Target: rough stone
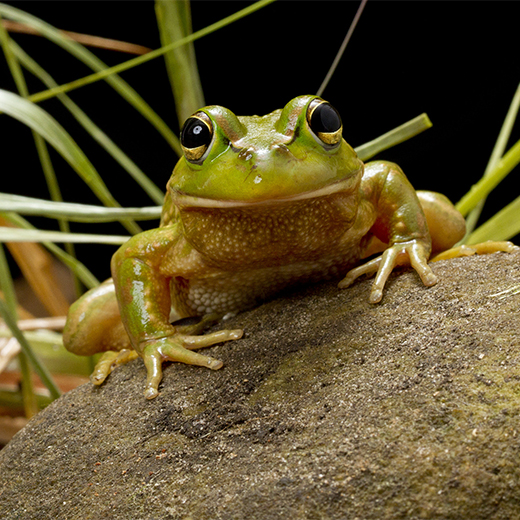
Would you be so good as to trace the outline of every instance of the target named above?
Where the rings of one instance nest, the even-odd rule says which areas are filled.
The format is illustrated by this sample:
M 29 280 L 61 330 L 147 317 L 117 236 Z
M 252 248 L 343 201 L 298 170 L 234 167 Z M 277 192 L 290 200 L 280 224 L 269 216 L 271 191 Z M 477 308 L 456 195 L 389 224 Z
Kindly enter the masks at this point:
M 520 509 L 520 292 L 499 293 L 520 284 L 520 252 L 458 259 L 432 264 L 441 281 L 435 287 L 425 288 L 413 271 L 391 276 L 381 305 L 368 304 L 369 279 L 343 291 L 328 283 L 292 293 L 229 320 L 225 326 L 245 328 L 246 338 L 207 349 L 226 364 L 218 371 L 176 364 L 167 364 L 159 398 L 147 402 L 143 396 L 145 372 L 141 359 L 118 368 L 99 389 L 88 384 L 69 392 L 35 417 L 0 453 L 0 518 L 7 520 L 123 518 L 128 519 L 351 519 L 517 519 Z

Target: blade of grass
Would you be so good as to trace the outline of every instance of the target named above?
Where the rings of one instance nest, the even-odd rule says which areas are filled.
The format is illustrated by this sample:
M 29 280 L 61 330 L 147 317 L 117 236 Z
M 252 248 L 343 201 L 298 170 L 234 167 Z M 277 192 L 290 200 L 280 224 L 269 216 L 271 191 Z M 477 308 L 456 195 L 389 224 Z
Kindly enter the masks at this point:
M 61 394 L 51 375 L 35 354 L 31 346 L 17 326 L 16 319 L 12 314 L 6 303 L 0 299 L 0 313 L 2 317 L 14 336 L 19 342 L 23 352 L 30 362 L 33 368 L 54 399 L 57 399 Z
M 108 235 L 92 234 L 64 233 L 57 231 L 49 231 L 24 229 L 5 227 L 0 226 L 0 243 L 5 242 L 59 242 L 64 243 L 68 242 L 73 243 L 91 243 L 115 245 L 120 245 L 128 241 L 129 237 L 127 236 Z
M 330 68 L 318 90 L 316 94 L 321 97 L 323 93 L 334 73 L 345 50 L 358 23 L 367 1 L 368 0 L 361 0 L 361 2 L 348 30 L 348 31 L 336 55 Z
M 98 144 L 104 148 L 129 174 L 134 179 L 156 204 L 162 204 L 164 194 L 124 152 L 88 117 L 86 113 L 65 94 L 59 94 L 58 98 L 75 118 Z M 37 77 L 49 88 L 57 87 L 58 85 L 51 76 L 30 57 L 25 52 L 18 44 L 11 40 L 10 45 L 14 55 L 18 58 L 23 66 L 34 75 Z
M 117 65 L 109 68 L 105 68 L 101 71 L 63 85 L 57 88 L 34 94 L 28 99 L 34 102 L 39 102 L 54 97 L 59 93 L 63 93 L 106 78 L 108 82 L 113 75 L 147 62 L 160 56 L 171 50 L 196 40 L 228 25 L 274 2 L 276 0 L 261 0 L 249 6 L 198 31 L 182 39 L 160 48 Z M 56 40 L 55 34 L 50 34 L 44 26 L 40 26 L 43 22 L 20 11 L 14 8 L 0 4 L 0 13 L 4 16 L 29 25 L 34 25 L 40 22 L 42 23 L 37 25 L 42 29 L 42 34 L 50 39 Z M 64 41 L 56 42 L 60 45 L 64 45 Z
M 489 176 L 498 163 L 504 152 L 512 130 L 520 105 L 520 84 L 519 84 L 509 108 L 490 158 L 484 173 L 484 177 Z M 459 244 L 464 244 L 471 233 L 474 229 L 479 218 L 485 202 L 485 198 L 483 198 L 468 215 L 466 219 L 466 234 L 464 238 Z
M 85 46 L 106 49 L 118 52 L 129 54 L 141 55 L 151 51 L 152 49 L 137 44 L 95 36 L 70 31 L 60 30 L 60 32 L 69 38 Z M 40 36 L 42 35 L 33 28 L 23 24 L 3 19 L 2 23 L 5 29 L 9 32 L 15 33 L 30 34 Z
M 137 220 L 151 220 L 160 218 L 162 207 L 157 206 L 138 208 L 110 208 L 99 206 L 73 203 L 57 202 L 53 202 L 42 199 L 0 193 L 0 212 L 15 212 L 20 214 L 54 218 L 62 217 L 70 221 L 95 223 L 116 221 L 122 218 L 131 218 Z
M 382 135 L 375 139 L 355 148 L 355 150 L 361 160 L 365 161 L 385 150 L 403 142 L 431 127 L 432 124 L 427 115 L 424 113 Z
M 468 193 L 456 204 L 456 208 L 465 216 L 505 178 L 520 162 L 520 141 L 519 139 L 500 160 L 495 168 L 486 176 L 480 179 L 476 184 L 472 186 Z
M 14 7 L 0 3 L 0 15 L 10 19 L 34 28 L 43 36 L 58 45 L 92 69 L 96 71 L 102 71 L 109 70 L 107 66 L 86 48 L 62 35 L 60 31 L 42 20 Z M 177 153 L 181 155 L 182 151 L 177 137 L 166 124 L 151 108 L 144 100 L 128 83 L 118 76 L 111 73 L 102 75 L 99 79 L 104 79 L 132 106 L 151 123 Z M 46 99 L 53 97 L 59 93 L 64 93 L 69 90 L 59 87 L 44 92 L 53 92 Z M 29 98 L 33 103 L 37 99 L 42 100 L 41 94 L 36 94 Z M 93 75 L 97 77 L 98 73 Z
M 508 240 L 520 233 L 520 197 L 517 197 L 515 200 L 506 206 L 474 231 L 467 237 L 467 244 L 474 244 L 490 240 Z
M 20 269 L 24 277 L 31 287 L 37 297 L 49 313 L 53 316 L 60 316 L 66 314 L 70 305 L 54 273 L 53 266 L 52 257 L 41 245 L 33 243 L 7 243 L 10 252 Z M 5 226 L 13 226 L 11 224 L 0 216 L 0 225 Z
M 185 45 L 167 51 L 164 56 L 168 74 L 173 94 L 180 127 L 190 115 L 205 105 L 203 93 L 198 72 L 193 41 Z M 162 46 L 165 47 L 191 34 L 192 30 L 190 4 L 188 0 L 168 1 L 156 0 L 155 5 L 156 14 Z
M 78 356 L 66 350 L 63 344 L 62 335 L 56 332 L 38 330 L 40 331 L 23 331 L 24 335 L 27 340 L 40 359 L 45 363 L 45 365 L 53 374 L 64 373 L 86 376 L 90 375 L 89 368 L 89 364 L 86 357 L 82 356 Z M 13 336 L 8 328 L 4 330 L 0 328 L 0 338 L 9 338 Z
M 75 274 L 87 288 L 92 288 L 98 286 L 100 282 L 87 268 L 86 266 L 74 257 L 64 251 L 55 244 L 43 241 L 43 245 L 57 258 Z M 18 227 L 31 230 L 36 230 L 32 225 L 20 216 L 13 213 L 2 213 L 1 216 Z
M 43 137 L 54 147 L 85 182 L 101 201 L 108 206 L 120 207 L 110 192 L 94 167 L 76 143 L 59 123 L 40 107 L 13 93 L 0 89 L 0 110 L 30 127 Z M 121 223 L 132 233 L 138 233 L 142 230 L 131 220 L 122 219 Z
M 5 390 L 3 388 L 0 392 L 0 406 L 4 407 L 13 408 L 22 407 L 24 404 L 19 392 L 15 391 Z M 49 405 L 53 400 L 53 399 L 48 396 L 39 393 L 35 393 L 35 400 L 39 408 L 42 409 Z
M 23 98 L 27 98 L 29 93 L 25 79 L 19 62 L 11 46 L 12 42 L 2 23 L 0 23 L 0 42 L 9 68 L 19 93 Z M 43 138 L 33 129 L 31 129 L 40 161 L 52 199 L 56 201 L 61 201 L 62 199 L 55 173 Z M 66 221 L 60 220 L 60 227 L 61 231 L 69 231 Z
M 49 312 L 54 315 L 62 314 L 68 307 L 68 303 L 50 268 L 51 259 L 41 245 L 31 244 L 8 244 L 9 249 L 27 281 L 40 301 Z M 52 162 L 44 140 L 35 130 L 31 129 L 37 152 L 52 200 L 57 201 L 63 200 Z M 12 41 L 4 27 L 0 22 L 0 41 L 9 68 L 21 97 L 27 98 L 29 93 L 25 79 L 18 59 L 12 49 Z M 70 232 L 69 223 L 63 219 L 58 219 L 60 231 L 65 232 Z M 68 254 L 74 255 L 74 245 L 66 244 Z M 79 284 L 75 281 L 78 294 L 80 290 Z
M 0 298 L 0 305 L 4 307 L 6 312 L 13 316 L 13 321 L 16 325 L 17 313 L 17 303 L 12 278 L 8 266 L 3 246 L 0 243 L 0 288 L 5 299 Z M 18 355 L 19 362 L 22 379 L 21 385 L 22 387 L 22 398 L 26 417 L 30 418 L 39 411 L 35 396 L 28 359 L 25 351 L 23 350 Z M 8 323 L 4 316 L 4 322 Z

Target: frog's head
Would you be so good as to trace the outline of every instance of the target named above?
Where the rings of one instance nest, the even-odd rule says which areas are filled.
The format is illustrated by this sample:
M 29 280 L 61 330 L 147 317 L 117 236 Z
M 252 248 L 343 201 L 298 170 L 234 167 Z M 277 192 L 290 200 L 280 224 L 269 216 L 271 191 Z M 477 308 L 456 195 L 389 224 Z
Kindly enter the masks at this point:
M 327 102 L 316 96 L 301 96 L 292 100 L 283 108 L 264 116 L 236 116 L 229 110 L 220 106 L 210 106 L 203 108 L 187 119 L 181 132 L 181 142 L 184 154 L 176 166 L 169 184 L 169 190 L 175 205 L 179 207 L 230 207 L 251 206 L 325 196 L 341 191 L 351 191 L 356 189 L 362 175 L 363 165 L 352 148 L 342 139 L 342 123 L 339 113 Z

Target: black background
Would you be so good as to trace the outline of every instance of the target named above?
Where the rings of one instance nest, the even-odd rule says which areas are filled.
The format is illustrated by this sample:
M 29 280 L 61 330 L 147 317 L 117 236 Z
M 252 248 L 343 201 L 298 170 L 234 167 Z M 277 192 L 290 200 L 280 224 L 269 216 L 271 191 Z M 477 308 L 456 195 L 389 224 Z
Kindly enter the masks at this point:
M 435 126 L 423 134 L 382 154 L 382 158 L 399 162 L 416 188 L 445 192 L 455 203 L 482 174 L 520 78 L 519 37 L 520 3 L 512 1 L 369 1 L 340 66 L 323 96 L 342 113 L 345 139 L 355 147 L 426 111 Z M 285 105 L 294 96 L 316 92 L 331 63 L 357 9 L 359 2 L 318 0 L 299 1 L 280 0 L 253 15 L 196 42 L 195 48 L 207 104 L 223 104 L 238 114 L 263 114 Z M 160 46 L 152 1 L 24 1 L 7 3 L 35 15 L 59 28 L 132 42 L 155 48 Z M 71 92 L 70 96 L 106 131 L 159 186 L 163 189 L 177 158 L 159 134 L 107 85 L 102 82 Z M 2 163 L 0 191 L 47 198 L 47 192 L 30 133 L 24 126 L 5 116 L 0 117 Z M 145 206 L 153 203 L 106 153 L 94 144 L 55 99 L 41 103 L 72 135 L 101 173 L 115 197 L 124 205 Z M 178 133 L 173 100 L 162 58 L 121 74 Z M 17 42 L 56 78 L 59 84 L 87 75 L 90 70 L 44 39 L 28 35 L 13 35 Z M 193 27 L 195 31 L 250 4 L 242 1 L 196 1 L 192 3 Z M 66 201 L 96 203 L 96 199 L 63 160 L 52 154 Z M 79 246 L 79 257 L 101 278 L 109 276 L 109 259 L 115 248 L 110 246 Z M 483 216 L 483 220 L 519 195 L 518 168 L 490 199 Z M 0 60 L 0 89 L 16 90 L 2 56 Z M 110 51 L 92 50 L 110 66 L 130 57 Z M 103 232 L 125 233 L 118 223 L 102 227 Z M 45 89 L 40 83 L 28 77 L 31 93 Z M 95 232 L 101 228 L 76 224 L 74 231 Z M 52 220 L 32 220 L 45 229 L 56 227 Z M 516 125 L 510 145 L 520 138 L 520 124 Z

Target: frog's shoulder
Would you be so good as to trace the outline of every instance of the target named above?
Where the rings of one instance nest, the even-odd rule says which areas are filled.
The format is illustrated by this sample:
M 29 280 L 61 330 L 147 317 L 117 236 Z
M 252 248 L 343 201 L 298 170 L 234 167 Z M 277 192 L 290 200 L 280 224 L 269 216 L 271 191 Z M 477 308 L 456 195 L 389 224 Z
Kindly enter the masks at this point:
M 379 176 L 385 176 L 389 174 L 392 170 L 397 171 L 402 171 L 400 167 L 395 163 L 390 161 L 382 160 L 376 160 L 365 163 L 364 168 L 363 179 L 368 179 Z

